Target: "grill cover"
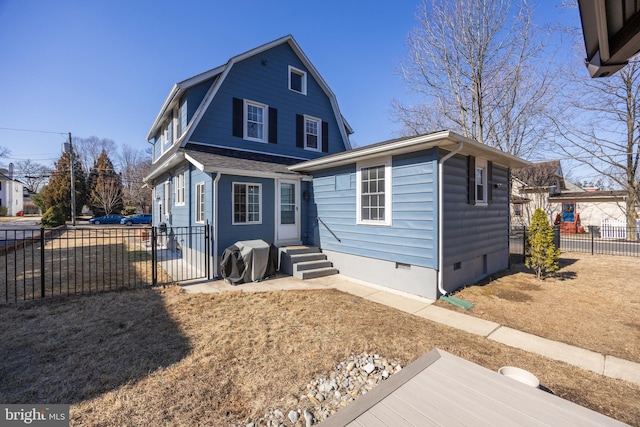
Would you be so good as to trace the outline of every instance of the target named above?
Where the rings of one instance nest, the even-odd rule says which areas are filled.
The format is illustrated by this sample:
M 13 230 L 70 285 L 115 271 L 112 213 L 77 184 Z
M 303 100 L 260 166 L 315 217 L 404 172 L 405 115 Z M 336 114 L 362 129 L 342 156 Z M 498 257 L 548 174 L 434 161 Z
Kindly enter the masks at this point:
M 220 263 L 220 268 L 221 274 L 225 281 L 233 285 L 249 282 L 259 281 L 276 274 L 277 266 L 277 250 L 274 244 L 261 240 L 250 240 L 248 241 L 239 241 L 224 250 Z

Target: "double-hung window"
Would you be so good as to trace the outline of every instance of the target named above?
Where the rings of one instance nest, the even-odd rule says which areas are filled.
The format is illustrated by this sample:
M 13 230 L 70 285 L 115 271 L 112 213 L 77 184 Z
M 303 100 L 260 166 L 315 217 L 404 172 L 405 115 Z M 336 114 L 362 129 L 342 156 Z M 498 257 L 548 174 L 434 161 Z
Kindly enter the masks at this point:
M 205 219 L 205 183 L 203 182 L 201 183 L 197 183 L 195 187 L 195 200 L 196 198 L 195 207 L 195 221 L 198 223 L 204 223 Z
M 185 177 L 184 173 L 181 173 L 176 176 L 175 181 L 175 205 L 185 205 Z
M 266 105 L 250 101 L 245 100 L 245 104 L 244 138 L 250 140 L 261 142 L 266 142 L 266 138 L 268 134 L 267 129 L 267 115 L 268 109 Z
M 233 183 L 233 224 L 257 224 L 261 223 L 261 184 L 239 183 Z
M 294 67 L 290 66 L 288 67 L 289 73 L 289 90 L 305 95 L 307 94 L 307 73 Z
M 385 225 L 391 225 L 391 163 L 389 158 L 383 162 L 368 164 L 359 164 L 357 171 L 357 207 L 358 213 L 357 224 Z
M 306 150 L 320 151 L 321 147 L 319 141 L 321 141 L 321 130 L 322 128 L 321 124 L 321 120 L 313 117 L 308 116 L 304 116 L 304 146 Z
M 165 183 L 164 181 L 163 196 L 163 203 L 165 211 L 165 215 L 169 214 L 171 210 L 170 208 L 171 204 L 171 195 L 170 191 L 171 187 L 171 183 L 170 181 L 166 181 Z M 162 218 L 161 221 L 165 221 L 165 218 Z
M 487 192 L 488 188 L 487 183 L 487 161 L 482 159 L 476 159 L 475 168 L 475 205 L 485 205 L 488 203 Z

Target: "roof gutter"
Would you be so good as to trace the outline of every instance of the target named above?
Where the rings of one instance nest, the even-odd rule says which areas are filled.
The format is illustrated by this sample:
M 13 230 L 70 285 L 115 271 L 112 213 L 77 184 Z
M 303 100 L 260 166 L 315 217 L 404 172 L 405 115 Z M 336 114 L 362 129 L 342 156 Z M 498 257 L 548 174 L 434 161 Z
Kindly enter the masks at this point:
M 458 144 L 457 148 L 445 155 L 438 163 L 438 290 L 442 296 L 446 296 L 448 292 L 444 288 L 443 280 L 444 258 L 443 254 L 444 226 L 443 222 L 444 218 L 444 206 L 443 198 L 444 182 L 443 184 L 444 176 L 443 166 L 445 162 L 463 149 L 464 144 L 461 140 Z

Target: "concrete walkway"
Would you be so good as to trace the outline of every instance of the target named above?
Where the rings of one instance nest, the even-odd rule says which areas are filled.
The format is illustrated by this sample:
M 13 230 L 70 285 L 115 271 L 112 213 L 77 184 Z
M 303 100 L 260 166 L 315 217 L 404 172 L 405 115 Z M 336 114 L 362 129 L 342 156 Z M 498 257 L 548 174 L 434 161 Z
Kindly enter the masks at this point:
M 620 379 L 640 385 L 640 363 L 633 362 L 602 354 L 513 329 L 496 323 L 433 305 L 434 301 L 379 286 L 357 281 L 338 274 L 314 279 L 302 280 L 289 276 L 280 276 L 260 282 L 242 284 L 237 286 L 229 285 L 222 280 L 185 283 L 182 285 L 186 293 L 213 293 L 233 291 L 238 292 L 262 292 L 278 290 L 303 290 L 332 288 L 442 324 L 493 340 L 503 344 L 567 363 L 608 377 Z

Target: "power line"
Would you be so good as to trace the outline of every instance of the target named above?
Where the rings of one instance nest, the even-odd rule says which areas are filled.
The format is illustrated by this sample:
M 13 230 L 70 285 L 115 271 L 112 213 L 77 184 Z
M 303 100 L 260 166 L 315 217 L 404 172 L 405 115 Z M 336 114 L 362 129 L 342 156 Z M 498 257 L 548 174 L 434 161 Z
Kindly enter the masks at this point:
M 26 129 L 16 128 L 0 127 L 0 130 L 4 130 L 17 131 L 24 132 L 41 133 L 54 134 L 61 135 L 65 135 L 68 133 L 66 132 L 62 132 L 48 131 L 40 130 Z

